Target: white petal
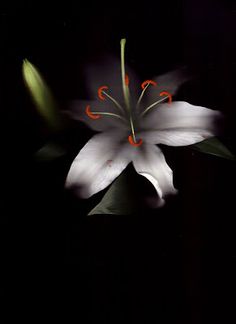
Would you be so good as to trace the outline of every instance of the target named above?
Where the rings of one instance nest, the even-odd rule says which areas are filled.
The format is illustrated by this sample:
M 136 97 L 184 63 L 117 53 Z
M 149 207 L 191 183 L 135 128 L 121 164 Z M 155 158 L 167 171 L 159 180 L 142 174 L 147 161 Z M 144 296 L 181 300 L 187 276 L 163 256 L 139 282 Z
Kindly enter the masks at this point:
M 127 140 L 123 141 L 124 135 L 116 132 L 105 132 L 107 133 L 98 134 L 91 138 L 79 153 L 73 162 L 66 180 L 66 186 L 75 188 L 79 196 L 83 198 L 87 198 L 107 187 L 125 168 L 132 159 L 132 150 L 130 150 L 130 145 Z
M 143 129 L 152 130 L 182 129 L 180 130 L 188 129 L 202 129 L 210 131 L 217 131 L 216 124 L 217 120 L 221 115 L 219 111 L 215 111 L 204 107 L 199 106 L 195 106 L 183 101 L 177 101 L 170 104 L 162 104 L 150 110 L 144 117 L 142 121 L 141 121 Z
M 134 167 L 139 174 L 145 177 L 152 183 L 156 190 L 159 197 L 157 200 L 157 202 L 159 198 L 159 204 L 164 204 L 163 198 L 167 195 L 176 193 L 176 190 L 173 185 L 173 172 L 167 164 L 165 160 L 164 155 L 158 147 L 154 145 L 143 144 L 139 151 L 139 154 L 134 155 L 133 162 Z
M 176 129 L 178 130 L 173 129 L 173 130 L 148 131 L 139 132 L 138 136 L 143 139 L 146 143 L 153 144 L 163 144 L 171 146 L 185 146 L 194 144 L 202 141 L 210 137 L 214 136 L 215 135 L 211 132 L 204 130 L 200 129 L 188 130 L 187 129 L 181 130 Z
M 115 105 L 108 101 L 90 100 L 74 100 L 71 104 L 69 111 L 64 112 L 69 115 L 72 119 L 81 121 L 82 122 L 92 129 L 96 131 L 105 131 L 110 129 L 119 128 L 117 129 L 124 128 L 128 127 L 126 123 L 120 119 L 114 116 L 102 115 L 101 118 L 95 120 L 88 117 L 85 111 L 88 104 L 90 106 L 90 110 L 96 112 L 106 112 L 121 115 L 118 109 L 113 106 Z

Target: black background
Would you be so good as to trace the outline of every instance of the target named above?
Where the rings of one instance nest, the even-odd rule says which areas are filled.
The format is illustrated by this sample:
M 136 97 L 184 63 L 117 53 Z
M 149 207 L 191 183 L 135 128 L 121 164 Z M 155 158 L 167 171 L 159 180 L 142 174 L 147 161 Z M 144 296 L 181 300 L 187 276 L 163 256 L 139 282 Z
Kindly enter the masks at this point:
M 235 237 L 235 162 L 199 153 L 187 148 L 163 148 L 168 162 L 174 171 L 174 183 L 179 192 L 164 208 L 152 211 L 147 209 L 130 216 L 115 216 L 103 215 L 87 217 L 86 213 L 102 198 L 102 193 L 86 201 L 77 200 L 72 194 L 64 190 L 64 181 L 73 158 L 94 133 L 79 123 L 72 122 L 70 130 L 57 136 L 68 146 L 68 154 L 56 161 L 45 163 L 35 161 L 34 154 L 45 142 L 49 135 L 44 123 L 37 114 L 22 81 L 21 67 L 23 58 L 27 58 L 38 67 L 48 82 L 62 108 L 72 99 L 87 95 L 83 81 L 83 66 L 106 53 L 118 55 L 120 38 L 127 37 L 127 62 L 145 79 L 183 65 L 187 66 L 196 73 L 196 78 L 181 88 L 177 98 L 222 111 L 226 118 L 226 126 L 221 135 L 222 140 L 234 153 L 236 148 L 235 135 L 235 11 L 232 1 L 186 1 L 153 1 L 131 4 L 120 2 L 109 3 L 105 2 L 69 4 L 56 4 L 49 8 L 49 3 L 32 4 L 25 2 L 2 5 L 0 14 L 1 52 L 0 72 L 1 88 L 1 178 L 2 196 L 1 211 L 2 283 L 1 294 L 3 310 L 0 315 L 2 323 L 12 323 L 16 319 L 32 324 L 38 320 L 55 322 L 60 320 L 66 323 L 167 323 L 212 323 L 218 320 L 227 323 L 235 323 L 235 264 L 236 260 Z M 140 189 L 145 191 L 148 185 L 139 179 Z

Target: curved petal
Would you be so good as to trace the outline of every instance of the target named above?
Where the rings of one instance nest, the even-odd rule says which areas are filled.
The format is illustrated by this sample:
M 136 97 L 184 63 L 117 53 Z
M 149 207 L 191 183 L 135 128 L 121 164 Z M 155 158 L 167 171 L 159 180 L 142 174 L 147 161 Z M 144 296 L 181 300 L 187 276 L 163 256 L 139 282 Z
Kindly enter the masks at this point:
M 132 151 L 129 147 L 130 145 L 123 141 L 122 142 L 123 134 L 119 133 L 113 131 L 95 135 L 88 142 L 81 150 L 73 162 L 69 171 L 66 181 L 66 186 L 74 188 L 79 196 L 83 198 L 87 198 L 107 187 L 125 168 L 131 161 L 132 157 Z
M 204 107 L 192 105 L 186 102 L 182 101 L 177 101 L 170 104 L 161 104 L 155 108 L 155 107 L 148 112 L 141 121 L 143 129 L 152 130 L 165 130 L 178 129 L 182 130 L 186 129 L 190 130 L 199 129 L 215 132 L 217 131 L 216 122 L 220 118 L 221 114 L 219 111 L 215 111 Z
M 139 137 L 143 139 L 146 143 L 153 144 L 163 144 L 171 146 L 185 146 L 195 144 L 215 135 L 212 132 L 200 129 L 193 129 L 195 130 L 187 129 L 171 129 L 171 130 L 149 131 L 145 131 L 138 133 Z
M 165 160 L 164 156 L 160 149 L 156 146 L 147 144 L 143 144 L 140 150 L 140 154 L 134 155 L 133 159 L 133 163 L 134 167 L 139 174 L 145 177 L 152 183 L 155 188 L 157 192 L 158 196 L 157 200 L 159 205 L 163 205 L 164 201 L 163 197 L 169 194 L 174 194 L 178 191 L 173 187 L 173 172 L 167 164 Z
M 70 110 L 65 112 L 73 119 L 78 120 L 86 124 L 87 126 L 96 131 L 105 131 L 110 129 L 119 128 L 117 129 L 124 128 L 129 128 L 126 122 L 114 116 L 102 115 L 101 118 L 94 120 L 88 117 L 85 111 L 88 104 L 90 107 L 91 111 L 105 112 L 112 113 L 119 115 L 121 115 L 117 108 L 110 102 L 101 101 L 95 100 L 74 100 L 70 106 Z

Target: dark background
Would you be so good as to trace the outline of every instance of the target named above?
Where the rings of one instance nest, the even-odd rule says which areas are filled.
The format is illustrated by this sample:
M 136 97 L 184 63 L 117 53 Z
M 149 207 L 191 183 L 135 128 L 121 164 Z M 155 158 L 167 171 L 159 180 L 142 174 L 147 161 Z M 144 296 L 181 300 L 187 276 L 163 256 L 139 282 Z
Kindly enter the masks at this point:
M 226 323 L 235 323 L 235 265 L 236 261 L 235 236 L 235 162 L 199 153 L 187 148 L 163 148 L 168 162 L 174 171 L 174 182 L 180 193 L 163 208 L 156 210 L 147 209 L 129 216 L 115 216 L 103 215 L 87 217 L 86 213 L 98 203 L 102 193 L 87 201 L 78 200 L 64 189 L 64 181 L 73 158 L 94 133 L 79 123 L 73 122 L 67 131 L 58 135 L 58 139 L 68 147 L 68 154 L 52 162 L 37 162 L 34 157 L 35 152 L 51 137 L 44 123 L 38 115 L 23 84 L 21 70 L 23 58 L 27 58 L 40 69 L 62 108 L 72 99 L 87 95 L 83 80 L 83 66 L 107 53 L 118 55 L 120 38 L 127 37 L 127 62 L 145 79 L 186 64 L 197 76 L 181 88 L 177 98 L 222 111 L 226 119 L 226 126 L 220 138 L 232 151 L 236 153 L 235 128 L 235 9 L 232 1 L 153 1 L 130 4 L 119 2 L 80 3 L 73 5 L 68 2 L 49 7 L 49 3 L 32 4 L 26 2 L 1 4 L 0 19 L 0 59 L 1 143 L 1 181 L 2 193 L 1 213 L 2 281 L 1 294 L 3 310 L 0 315 L 2 323 L 12 323 L 15 319 L 34 324 L 36 320 L 56 322 L 60 320 L 66 323 L 182 323 L 212 323 L 217 320 Z M 148 183 L 136 175 L 141 191 L 151 190 Z

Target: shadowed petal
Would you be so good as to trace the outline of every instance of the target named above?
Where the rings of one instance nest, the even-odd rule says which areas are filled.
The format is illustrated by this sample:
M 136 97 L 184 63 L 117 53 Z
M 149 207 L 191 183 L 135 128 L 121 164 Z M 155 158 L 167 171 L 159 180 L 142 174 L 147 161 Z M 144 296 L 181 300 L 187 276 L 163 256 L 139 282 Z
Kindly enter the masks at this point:
M 166 162 L 163 154 L 159 148 L 153 145 L 143 144 L 141 148 L 139 154 L 134 155 L 133 159 L 133 163 L 134 167 L 139 174 L 145 177 L 152 183 L 156 190 L 158 195 L 157 200 L 157 204 L 160 206 L 164 204 L 164 197 L 169 194 L 175 194 L 176 190 L 173 185 L 173 173 L 169 166 L 168 166 Z
M 121 67 L 120 60 L 113 57 L 108 57 L 101 61 L 95 65 L 90 64 L 87 68 L 85 72 L 86 78 L 86 82 L 89 93 L 93 98 L 97 98 L 97 92 L 98 88 L 104 85 L 108 86 L 107 93 L 111 95 L 123 106 L 124 101 L 122 87 L 121 71 Z M 132 99 L 137 100 L 138 92 L 139 89 L 137 87 L 140 83 L 138 80 L 138 78 L 133 70 L 126 65 L 126 73 L 130 79 L 129 86 L 130 90 Z
M 160 92 L 164 91 L 168 91 L 171 95 L 173 95 L 177 92 L 181 85 L 185 83 L 186 81 L 190 79 L 190 75 L 188 71 L 187 72 L 187 68 L 183 67 L 169 72 L 162 75 L 156 77 L 151 80 L 155 81 L 157 83 L 157 87 L 150 86 L 147 90 L 145 95 L 144 96 L 143 101 L 141 106 L 140 104 L 140 111 L 143 111 L 144 107 L 147 107 L 158 100 L 164 98 L 159 96 Z
M 86 124 L 87 126 L 96 131 L 105 131 L 110 129 L 119 128 L 117 129 L 124 128 L 128 128 L 127 124 L 122 120 L 112 116 L 102 115 L 101 118 L 94 120 L 88 117 L 85 111 L 88 104 L 90 107 L 91 111 L 105 112 L 117 114 L 121 115 L 120 114 L 111 102 L 100 101 L 96 100 L 91 101 L 87 100 L 75 100 L 71 103 L 70 110 L 65 112 L 73 119 L 78 120 Z
M 132 150 L 130 150 L 130 146 L 127 142 L 121 141 L 125 134 L 118 133 L 113 131 L 95 135 L 88 142 L 81 150 L 73 162 L 69 171 L 66 182 L 66 186 L 74 188 L 80 197 L 87 198 L 107 187 L 124 169 L 132 159 Z

